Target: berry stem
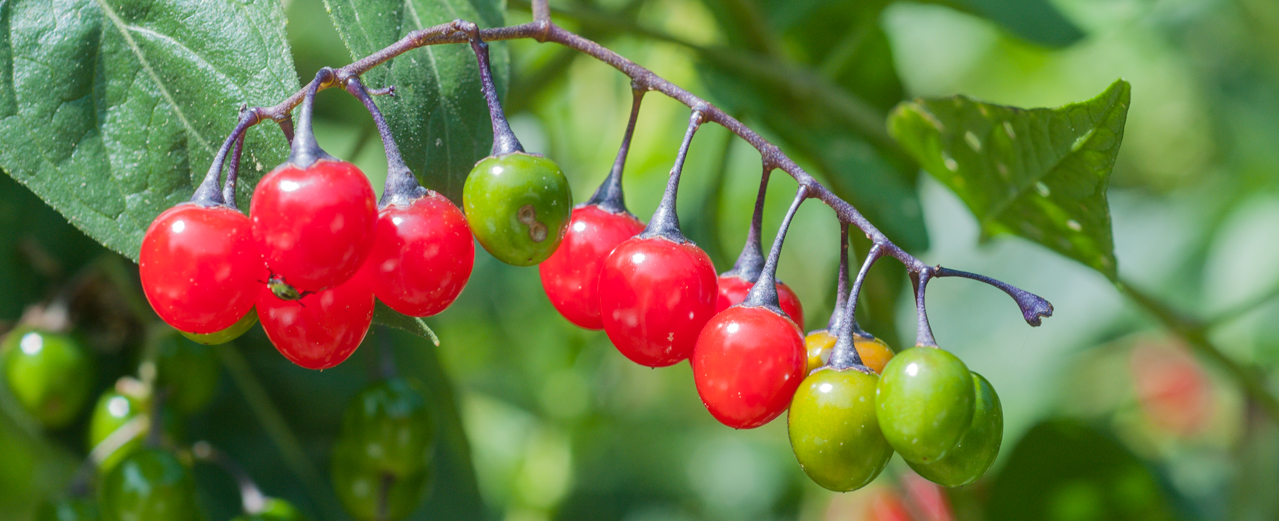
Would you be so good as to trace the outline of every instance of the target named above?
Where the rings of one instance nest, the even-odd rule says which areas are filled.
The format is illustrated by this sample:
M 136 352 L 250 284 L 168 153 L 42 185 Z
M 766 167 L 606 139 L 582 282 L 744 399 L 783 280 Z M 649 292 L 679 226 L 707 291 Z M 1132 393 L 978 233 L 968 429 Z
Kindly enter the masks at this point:
M 834 335 L 840 328 L 843 322 L 845 307 L 847 303 L 847 295 L 850 289 L 849 258 L 849 224 L 841 222 L 840 264 L 838 271 L 838 278 L 836 295 L 837 299 L 832 313 L 828 322 L 827 331 Z
M 761 234 L 763 214 L 768 185 L 771 175 L 772 168 L 765 163 L 763 170 L 751 222 L 746 240 L 742 250 L 732 269 L 725 273 L 726 276 L 735 276 L 751 283 L 758 281 L 763 270 L 765 261 L 762 251 L 761 240 Z
M 661 200 L 645 230 L 637 236 L 642 238 L 657 237 L 662 237 L 677 243 L 685 243 L 690 241 L 682 234 L 676 209 L 676 202 L 679 182 L 684 164 L 692 138 L 703 122 L 702 113 L 698 110 L 694 110 L 690 116 L 689 124 L 677 155 L 676 160 L 670 172 L 668 183 Z
M 915 291 L 918 321 L 916 346 L 938 347 L 931 329 L 927 316 L 925 297 L 927 285 L 934 275 L 935 269 L 931 267 L 910 275 Z
M 776 285 L 776 272 L 783 243 L 794 216 L 800 206 L 808 197 L 808 187 L 800 185 L 793 201 L 786 214 L 770 249 L 769 255 L 761 273 L 749 291 L 741 305 L 749 307 L 765 307 L 781 314 L 785 314 L 781 311 Z M 762 204 L 757 204 L 757 208 L 761 208 Z M 761 185 L 766 186 L 766 182 Z
M 225 453 L 215 448 L 208 441 L 198 441 L 192 445 L 191 452 L 195 459 L 213 464 L 221 468 L 235 480 L 241 496 L 243 512 L 251 516 L 259 514 L 264 511 L 266 504 L 266 497 L 248 474 Z
M 422 187 L 403 159 L 390 128 L 382 113 L 373 100 L 370 91 L 366 89 L 358 77 L 352 76 L 345 81 L 345 89 L 362 103 L 369 112 L 383 142 L 388 168 L 382 196 L 379 202 L 379 210 L 393 204 L 407 206 L 417 199 L 425 196 L 430 192 Z M 392 86 L 385 89 L 386 94 L 395 95 Z
M 197 188 L 189 202 L 204 206 L 218 206 L 227 205 L 219 182 L 226 157 L 234 143 L 241 141 L 248 128 L 261 121 L 261 112 L 255 108 L 250 110 L 241 110 L 240 119 L 216 154 L 205 178 Z M 236 166 L 233 166 L 231 171 L 235 172 L 238 165 L 238 151 L 234 159 Z M 234 207 L 234 201 L 229 206 Z
M 232 153 L 230 165 L 228 167 L 222 190 L 222 195 L 225 205 L 230 208 L 238 210 L 236 202 L 236 185 L 238 177 L 238 172 L 242 155 L 245 134 L 242 133 L 236 140 Z M 242 113 L 247 110 L 247 106 L 242 108 Z
M 489 110 L 494 137 L 490 155 L 496 156 L 525 151 L 523 147 L 511 129 L 497 95 L 495 84 L 492 75 L 489 56 L 488 44 L 482 40 L 477 26 L 471 23 L 467 30 L 470 34 L 470 45 L 477 59 L 480 74 L 482 91 Z
M 1001 281 L 983 275 L 946 268 L 938 266 L 933 276 L 937 278 L 944 277 L 961 277 L 979 281 L 995 287 L 1005 292 L 1016 301 L 1023 315 L 1024 320 L 1031 326 L 1039 326 L 1042 322 L 1041 317 L 1051 317 L 1053 310 L 1052 305 L 1043 298 Z
M 610 213 L 618 214 L 629 213 L 625 205 L 622 184 L 622 176 L 643 97 L 647 91 L 632 84 L 633 101 L 626 129 L 616 158 L 610 173 L 587 202 L 586 205 L 595 205 Z
M 853 337 L 857 328 L 855 316 L 858 297 L 866 276 L 873 264 L 884 254 L 880 245 L 874 243 L 867 253 L 866 258 L 855 279 L 849 292 L 843 309 L 844 315 L 837 327 L 837 331 L 831 331 L 836 335 L 837 339 L 829 360 L 829 365 L 836 369 L 860 368 L 865 371 L 869 371 L 864 365 L 859 353 L 855 350 Z
M 320 88 L 329 86 L 335 82 L 336 76 L 334 70 L 328 67 L 323 67 L 317 73 L 308 90 L 299 112 L 297 128 L 292 143 L 291 151 L 288 162 L 299 168 L 305 169 L 321 159 L 330 160 L 336 160 L 320 147 L 315 137 L 312 124 L 314 99 L 316 94 Z

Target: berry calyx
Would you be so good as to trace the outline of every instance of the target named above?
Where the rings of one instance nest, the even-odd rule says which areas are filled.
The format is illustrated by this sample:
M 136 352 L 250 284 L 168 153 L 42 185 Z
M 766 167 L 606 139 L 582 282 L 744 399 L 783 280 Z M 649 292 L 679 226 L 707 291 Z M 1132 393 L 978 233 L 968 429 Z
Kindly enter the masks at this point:
M 788 414 L 788 432 L 793 451 L 804 472 L 816 483 L 829 490 L 844 492 L 859 489 L 872 481 L 884 470 L 894 451 L 880 431 L 874 399 L 879 378 L 874 374 L 857 368 L 843 369 L 824 368 L 808 376 L 795 392 Z
M 451 201 L 434 191 L 405 205 L 391 204 L 380 209 L 371 250 L 363 269 L 374 294 L 392 309 L 406 315 L 420 317 L 435 315 L 450 306 L 464 288 L 472 271 L 475 249 L 465 216 Z
M 463 207 L 469 227 L 481 245 L 498 260 L 517 266 L 530 266 L 544 261 L 555 252 L 567 231 L 572 209 L 572 198 L 568 182 L 558 165 L 545 157 L 519 152 L 490 156 L 478 162 L 467 177 L 463 189 Z
M 604 328 L 600 310 L 599 278 L 606 258 L 618 245 L 643 231 L 645 225 L 629 212 L 613 213 L 593 203 L 574 209 L 566 236 L 554 254 L 538 267 L 543 287 L 553 306 L 569 321 L 582 328 L 598 330 Z
M 267 286 L 260 289 L 257 305 L 258 314 L 265 333 L 280 353 L 297 365 L 310 369 L 324 369 L 335 366 L 350 356 L 361 343 L 371 324 L 374 307 L 373 294 L 366 278 L 360 274 L 333 288 L 304 296 L 296 300 L 281 300 Z
M 768 308 L 737 306 L 715 315 L 702 330 L 690 359 L 697 389 L 703 403 L 716 419 L 728 426 L 740 429 L 757 427 L 771 421 L 786 409 L 806 372 L 806 354 L 800 330 L 790 319 Z
M 718 276 L 718 295 L 716 307 L 717 313 L 742 302 L 755 282 L 748 280 L 733 272 L 727 272 Z M 782 282 L 777 282 L 776 286 L 780 306 L 783 312 L 802 328 L 804 324 L 802 305 L 797 295 L 789 286 Z
M 23 408 L 48 428 L 55 429 L 68 425 L 79 415 L 89 397 L 94 381 L 94 358 L 75 339 L 67 335 L 28 327 L 20 327 L 8 333 L 0 347 L 0 354 L 3 354 L 5 379 L 11 392 Z
M 972 376 L 976 399 L 972 422 L 957 444 L 942 457 L 930 463 L 907 462 L 919 475 L 943 486 L 954 487 L 970 484 L 978 479 L 990 468 L 997 456 L 1002 441 L 1003 425 L 1003 415 L 1001 403 L 992 385 L 982 376 L 974 372 Z
M 253 238 L 250 220 L 237 210 L 223 206 L 203 206 L 193 203 L 183 203 L 163 212 L 152 222 L 144 236 L 139 256 L 139 271 L 145 296 L 160 318 L 176 329 L 197 334 L 216 333 L 237 323 L 252 309 L 260 281 L 266 280 L 267 273 Z
M 660 367 L 672 365 L 688 357 L 692 353 L 702 328 L 714 314 L 714 306 L 717 295 L 716 274 L 710 258 L 692 242 L 677 242 L 661 237 L 646 237 L 642 235 L 630 239 L 617 246 L 604 262 L 599 279 L 600 311 L 605 332 L 620 352 L 632 361 L 648 367 Z
M 931 463 L 941 458 L 957 444 L 969 427 L 973 418 L 975 398 L 973 380 L 967 367 L 954 355 L 939 348 L 923 346 L 917 346 L 897 354 L 885 367 L 877 387 L 876 402 L 878 419 L 885 438 L 908 462 Z

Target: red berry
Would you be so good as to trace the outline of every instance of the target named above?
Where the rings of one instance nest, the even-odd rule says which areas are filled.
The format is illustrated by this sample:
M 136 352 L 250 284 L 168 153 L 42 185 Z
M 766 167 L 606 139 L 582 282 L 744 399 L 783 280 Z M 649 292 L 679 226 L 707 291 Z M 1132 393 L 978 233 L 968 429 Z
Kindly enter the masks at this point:
M 372 248 L 363 269 L 377 298 L 396 311 L 407 315 L 421 317 L 437 314 L 449 306 L 458 296 L 468 281 L 474 262 L 475 248 L 471 233 L 462 211 L 445 197 L 433 191 L 407 205 L 388 205 L 379 212 Z
M 615 247 L 644 230 L 644 224 L 628 212 L 611 213 L 594 204 L 574 208 L 567 234 L 554 254 L 538 266 L 542 284 L 552 304 L 569 321 L 582 328 L 599 330 L 604 327 L 600 315 L 599 276 L 605 260 Z
M 203 334 L 217 332 L 234 324 L 253 308 L 260 280 L 266 280 L 267 273 L 252 237 L 249 219 L 239 211 L 219 206 L 206 207 L 188 203 L 178 205 L 160 214 L 152 223 L 144 236 L 139 257 L 140 275 L 145 295 L 158 315 L 172 327 L 186 332 Z
M 253 235 L 269 270 L 299 291 L 320 291 L 340 284 L 356 273 L 367 256 L 372 241 L 377 212 L 373 189 L 364 174 L 350 162 L 321 159 L 304 170 L 287 163 L 267 174 L 256 187 L 250 209 Z
M 728 426 L 741 429 L 758 427 L 770 421 L 785 411 L 806 372 L 807 360 L 802 332 L 791 320 L 764 307 L 743 307 L 737 306 L 718 314 L 708 322 L 697 340 L 696 346 L 690 359 L 698 392 L 705 406 L 716 419 Z
M 374 298 L 366 277 L 360 274 L 331 289 L 304 295 L 298 300 L 281 300 L 265 285 L 261 288 L 256 305 L 259 319 L 269 339 L 286 358 L 303 367 L 311 369 L 323 369 L 335 366 L 350 356 L 361 343 L 371 324 L 374 307 Z
M 734 275 L 721 275 L 718 279 L 719 294 L 716 306 L 716 312 L 718 313 L 743 302 L 754 283 Z M 798 297 L 792 289 L 784 283 L 778 281 L 776 285 L 781 309 L 798 325 L 802 327 L 804 323 L 802 305 Z
M 617 246 L 605 261 L 599 277 L 600 310 L 604 329 L 615 346 L 628 358 L 642 365 L 656 367 L 673 365 L 689 356 L 704 325 L 714 314 L 714 305 L 717 297 L 716 274 L 710 258 L 692 242 L 677 243 L 661 237 L 640 238 L 635 237 Z

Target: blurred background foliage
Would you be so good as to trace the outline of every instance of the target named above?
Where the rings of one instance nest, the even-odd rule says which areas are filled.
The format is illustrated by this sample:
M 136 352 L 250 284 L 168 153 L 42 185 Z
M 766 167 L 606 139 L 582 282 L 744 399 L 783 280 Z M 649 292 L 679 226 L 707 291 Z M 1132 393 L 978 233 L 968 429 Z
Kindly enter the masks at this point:
M 992 472 L 974 486 L 942 491 L 913 475 L 899 459 L 866 490 L 836 495 L 811 484 L 792 458 L 783 420 L 746 432 L 717 424 L 700 404 L 687 363 L 654 371 L 625 361 L 602 333 L 577 330 L 549 306 L 535 269 L 506 267 L 479 248 L 472 280 L 454 307 L 429 320 L 441 345 L 377 328 L 349 362 L 323 373 L 300 369 L 277 355 L 258 328 L 219 353 L 223 374 L 214 403 L 185 422 L 187 438 L 208 440 L 242 463 L 267 493 L 291 499 L 316 520 L 346 519 L 327 485 L 329 453 L 345 402 L 376 374 L 372 343 L 385 342 L 395 350 L 402 372 L 426 383 L 441 421 L 432 496 L 414 515 L 417 519 L 649 520 L 1252 519 L 1279 518 L 1279 423 L 1241 390 L 1240 377 L 1201 353 L 1206 341 L 1274 393 L 1279 350 L 1279 158 L 1279 5 L 1270 0 L 941 0 L 930 2 L 783 0 L 569 0 L 552 2 L 559 22 L 715 102 L 764 134 L 923 260 L 998 277 L 1049 298 L 1057 311 L 1041 328 L 1028 329 L 1004 294 L 956 278 L 931 285 L 930 316 L 939 343 L 989 379 L 1001 395 L 1006 416 L 1003 451 Z M 1110 192 L 1120 287 L 1096 272 L 1019 238 L 981 239 L 977 223 L 961 201 L 920 169 L 887 135 L 883 118 L 903 99 L 963 93 L 989 102 L 1027 107 L 1056 106 L 1093 97 L 1120 76 L 1131 83 L 1133 101 Z M 108 276 L 85 292 L 77 333 L 98 354 L 98 390 L 134 370 L 143 334 L 127 311 L 135 268 L 87 239 L 21 186 L 0 175 L 0 319 L 6 328 L 90 262 Z M 612 164 L 630 106 L 629 80 L 607 66 L 555 46 L 519 41 L 507 44 L 512 62 L 506 105 L 526 149 L 554 157 L 568 174 L 579 202 L 587 198 Z M 760 169 L 755 151 L 713 124 L 696 135 L 678 206 L 686 231 L 725 271 L 744 239 Z M 0 519 L 26 519 L 33 503 L 64 488 L 84 454 L 85 417 L 62 431 L 43 433 L 5 392 L 0 395 Z M 780 275 L 804 300 L 809 329 L 822 328 L 833 304 L 839 228 L 826 206 L 811 203 L 800 210 L 783 252 Z M 627 168 L 628 204 L 644 219 L 655 209 L 685 126 L 688 109 L 658 95 L 647 96 Z M 386 165 L 367 113 L 349 96 L 328 92 L 317 101 L 318 132 L 325 147 L 360 164 L 379 187 Z M 899 265 L 877 264 L 864 295 L 862 325 L 897 348 L 908 347 L 914 324 L 908 281 Z M 286 0 L 289 37 L 300 76 L 350 61 L 319 0 Z M 238 511 L 234 483 L 217 469 L 196 466 L 209 520 L 227 520 Z M 781 221 L 793 180 L 774 174 L 764 222 L 767 240 Z M 507 23 L 528 21 L 528 5 L 511 0 Z M 1139 289 L 1147 300 L 1128 299 L 1122 288 Z

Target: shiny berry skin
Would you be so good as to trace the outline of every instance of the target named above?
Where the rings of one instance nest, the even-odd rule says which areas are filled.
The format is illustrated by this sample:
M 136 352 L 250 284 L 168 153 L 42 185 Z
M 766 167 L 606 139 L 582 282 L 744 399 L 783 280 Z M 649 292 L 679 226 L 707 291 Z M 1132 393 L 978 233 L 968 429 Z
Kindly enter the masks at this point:
M 139 254 L 139 271 L 145 296 L 160 318 L 176 329 L 198 334 L 214 333 L 230 327 L 238 321 L 253 307 L 259 282 L 265 280 L 268 274 L 253 238 L 250 220 L 237 210 L 219 206 L 207 207 L 184 202 L 163 212 L 152 222 L 144 236 Z
M 604 262 L 599 281 L 600 311 L 605 332 L 621 353 L 634 362 L 650 367 L 670 366 L 689 357 L 703 327 L 714 314 L 714 307 L 717 296 L 716 274 L 712 262 L 704 252 L 691 242 L 677 243 L 661 237 L 634 237 L 617 246 Z
M 720 275 L 718 279 L 719 294 L 716 305 L 716 313 L 721 312 L 734 305 L 739 304 L 745 299 L 753 283 L 734 275 Z M 804 324 L 802 305 L 798 297 L 791 288 L 784 283 L 778 281 L 776 285 L 781 309 L 798 325 L 802 328 Z
M 701 332 L 690 360 L 697 389 L 703 403 L 715 418 L 726 425 L 738 429 L 758 427 L 767 423 L 785 411 L 806 373 L 806 353 L 800 330 L 790 319 L 764 307 L 745 307 L 737 306 L 715 315 Z
M 882 340 L 875 337 L 855 334 L 854 339 L 854 349 L 858 352 L 863 364 L 878 374 L 882 373 L 884 367 L 895 354 Z M 826 364 L 838 338 L 826 330 L 819 330 L 808 333 L 805 340 L 808 356 L 808 368 L 810 372 Z
M 135 417 L 148 414 L 149 400 L 123 394 L 110 389 L 100 397 L 93 410 L 88 434 L 87 447 L 90 451 L 110 435 Z M 99 465 L 99 470 L 104 473 L 110 470 L 125 457 L 141 447 L 145 431 L 139 431 L 134 437 L 106 456 Z
M 554 253 L 567 231 L 572 209 L 572 196 L 567 179 L 554 161 L 538 155 L 516 152 L 486 158 L 477 163 L 468 176 L 463 187 L 463 208 L 471 231 L 482 246 L 497 259 L 516 266 L 530 266 L 544 261 Z
M 5 380 L 13 395 L 21 405 L 47 428 L 56 429 L 68 425 L 78 416 L 90 396 L 95 377 L 93 356 L 70 336 L 26 327 L 20 327 L 8 334 L 0 345 L 0 351 L 3 355 Z
M 198 411 L 210 402 L 216 393 L 221 374 L 221 367 L 212 348 L 206 345 L 193 342 L 171 330 L 155 339 L 156 389 L 166 389 L 165 407 L 184 415 L 189 415 Z
M 941 458 L 931 463 L 907 462 L 919 475 L 943 486 L 954 487 L 970 484 L 982 476 L 990 467 L 998 455 L 1003 433 L 1003 413 L 999 398 L 992 386 L 984 377 L 974 372 L 972 376 L 976 399 L 974 415 L 970 426 L 958 443 Z
M 281 300 L 265 285 L 261 287 L 257 304 L 258 315 L 266 334 L 282 355 L 299 366 L 310 369 L 324 369 L 335 366 L 350 356 L 363 340 L 371 324 L 374 307 L 373 293 L 365 276 L 360 274 L 333 288 L 304 296 L 297 300 Z
M 825 488 L 841 492 L 856 490 L 873 481 L 885 468 L 894 451 L 884 438 L 878 424 L 874 399 L 879 377 L 856 368 L 840 370 L 824 368 L 808 376 L 795 392 L 788 414 L 788 430 L 792 449 L 805 473 L 815 482 Z
M 391 378 L 364 389 L 348 403 L 343 415 L 340 438 L 362 454 L 361 465 L 400 477 L 406 477 L 427 467 L 431 462 L 436 430 L 435 421 L 421 387 L 403 378 Z
M 98 487 L 98 499 L 103 521 L 187 521 L 200 518 L 196 497 L 196 488 L 193 474 L 174 455 L 152 448 L 144 448 L 130 455 L 104 476 Z
M 543 287 L 553 306 L 568 320 L 579 327 L 598 330 L 604 328 L 600 313 L 599 278 L 605 259 L 618 245 L 643 231 L 646 226 L 630 213 L 613 213 L 594 205 L 585 205 L 574 209 L 568 231 L 560 246 L 552 256 L 538 266 Z
M 350 278 L 359 270 L 369 251 L 377 218 L 377 209 L 373 190 L 364 174 L 350 162 L 320 159 L 304 170 L 287 162 L 264 176 L 255 189 L 250 208 L 253 238 L 270 272 L 300 291 L 316 292 L 336 286 Z
M 952 354 L 938 348 L 917 346 L 897 354 L 885 367 L 877 388 L 876 403 L 879 423 L 886 439 L 905 460 L 916 463 L 930 463 L 938 460 L 957 444 L 970 425 L 974 412 L 975 397 L 972 377 L 965 364 Z
M 390 204 L 379 212 L 372 247 L 363 269 L 377 298 L 394 310 L 409 316 L 422 317 L 434 315 L 448 307 L 461 293 L 471 274 L 475 253 L 474 243 L 463 213 L 448 199 L 433 191 L 407 205 Z
M 203 334 L 190 333 L 185 331 L 178 331 L 185 337 L 197 343 L 205 345 L 221 345 L 232 341 L 238 338 L 258 323 L 258 318 L 255 310 L 253 308 L 235 323 L 224 329 L 216 332 Z

